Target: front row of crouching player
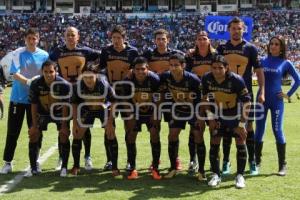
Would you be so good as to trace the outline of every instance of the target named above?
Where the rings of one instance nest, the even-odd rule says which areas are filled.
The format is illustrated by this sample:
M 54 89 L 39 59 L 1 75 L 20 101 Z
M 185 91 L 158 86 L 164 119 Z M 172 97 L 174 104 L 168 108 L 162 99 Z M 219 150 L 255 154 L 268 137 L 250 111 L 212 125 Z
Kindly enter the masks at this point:
M 136 138 L 141 129 L 142 124 L 146 124 L 150 135 L 153 167 L 151 172 L 152 178 L 159 181 L 162 177 L 159 172 L 159 164 L 161 149 L 159 130 L 162 110 L 169 115 L 167 120 L 169 129 L 168 140 L 168 150 L 170 162 L 170 170 L 163 178 L 172 178 L 177 174 L 176 167 L 176 159 L 178 155 L 179 141 L 179 134 L 188 121 L 194 138 L 199 165 L 199 172 L 198 179 L 202 181 L 206 179 L 204 167 L 206 150 L 203 141 L 203 133 L 206 122 L 208 125 L 211 138 L 211 146 L 209 154 L 211 168 L 213 175 L 208 185 L 213 187 L 219 185 L 221 181 L 219 163 L 219 148 L 222 135 L 236 137 L 237 157 L 237 165 L 236 188 L 245 188 L 245 181 L 243 177 L 247 156 L 245 142 L 246 136 L 245 123 L 250 103 L 250 97 L 243 80 L 239 75 L 228 71 L 228 65 L 223 56 L 213 55 L 211 70 L 201 78 L 185 70 L 185 58 L 180 54 L 174 54 L 169 58 L 170 70 L 159 75 L 149 71 L 147 60 L 142 57 L 137 57 L 134 62 L 133 68 L 125 79 L 122 88 L 122 106 L 118 105 L 114 91 L 105 78 L 97 75 L 98 68 L 88 63 L 82 70 L 82 76 L 73 87 L 56 74 L 56 64 L 47 60 L 42 66 L 42 76 L 31 83 L 30 92 L 33 124 L 29 131 L 29 153 L 31 170 L 28 176 L 38 174 L 37 161 L 39 149 L 38 140 L 43 131 L 47 129 L 47 124 L 53 122 L 57 124 L 61 146 L 63 163 L 60 175 L 67 176 L 67 166 L 70 149 L 69 135 L 70 131 L 69 121 L 73 118 L 73 127 L 72 131 L 73 137 L 72 151 L 74 163 L 71 173 L 76 176 L 79 171 L 81 141 L 88 127 L 92 127 L 96 118 L 100 119 L 109 143 L 109 149 L 111 156 L 113 176 L 121 175 L 117 165 L 118 157 L 118 143 L 116 138 L 114 117 L 118 107 L 122 107 L 128 120 L 128 159 L 131 169 L 127 175 L 128 179 L 138 179 L 138 172 L 136 168 Z M 159 89 L 163 84 L 167 90 L 163 98 L 159 94 Z M 160 100 L 164 99 L 163 106 Z

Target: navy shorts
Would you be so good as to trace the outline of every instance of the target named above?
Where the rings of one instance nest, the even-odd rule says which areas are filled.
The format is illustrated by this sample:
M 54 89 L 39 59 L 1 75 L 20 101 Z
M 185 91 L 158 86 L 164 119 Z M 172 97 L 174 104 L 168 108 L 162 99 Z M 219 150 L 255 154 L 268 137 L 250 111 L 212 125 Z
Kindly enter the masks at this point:
M 61 128 L 61 121 L 56 120 L 52 119 L 50 115 L 39 115 L 38 118 L 38 126 L 40 131 L 46 131 L 49 123 L 55 123 L 57 127 L 57 130 L 60 130 Z M 69 120 L 68 122 L 68 128 L 69 126 Z
M 88 110 L 83 109 L 82 111 L 81 109 L 80 118 L 77 120 L 80 120 L 81 124 L 89 128 L 92 128 L 96 118 L 100 119 L 102 127 L 103 129 L 105 126 L 105 119 L 107 119 L 109 115 L 109 112 L 104 110 L 98 110 L 94 111 Z
M 150 130 L 154 125 L 152 116 L 148 116 L 150 115 L 146 116 L 139 116 L 139 119 L 137 120 L 135 120 L 134 131 L 137 132 L 141 132 L 142 130 L 142 125 L 144 124 L 146 125 L 148 130 Z
M 234 132 L 234 129 L 238 126 L 239 122 L 239 120 L 220 120 L 220 119 L 216 121 L 218 122 L 220 127 L 213 133 L 212 134 L 213 137 L 239 137 L 239 135 Z
M 195 127 L 195 124 L 197 120 L 195 115 L 190 116 L 184 113 L 176 113 L 177 117 L 187 117 L 190 119 L 177 119 L 173 116 L 171 116 L 169 121 L 168 124 L 169 128 L 176 128 L 185 129 L 185 127 L 187 123 L 190 124 L 191 127 Z

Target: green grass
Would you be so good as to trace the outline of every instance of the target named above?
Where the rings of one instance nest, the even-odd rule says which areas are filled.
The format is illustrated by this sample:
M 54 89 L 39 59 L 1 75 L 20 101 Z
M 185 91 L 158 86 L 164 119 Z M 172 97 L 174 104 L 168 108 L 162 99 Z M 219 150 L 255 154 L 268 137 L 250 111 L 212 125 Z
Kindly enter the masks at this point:
M 299 135 L 300 125 L 299 121 L 300 117 L 299 107 L 300 101 L 293 97 L 293 103 L 285 104 L 284 130 L 287 140 L 287 151 L 288 173 L 286 177 L 279 177 L 275 174 L 277 171 L 277 156 L 274 137 L 271 130 L 270 117 L 268 117 L 268 123 L 264 141 L 263 160 L 261 172 L 258 176 L 252 177 L 248 175 L 248 164 L 246 170 L 246 188 L 242 190 L 235 189 L 234 184 L 234 175 L 230 175 L 223 178 L 220 187 L 215 189 L 210 188 L 205 184 L 197 181 L 195 177 L 188 176 L 185 170 L 173 179 L 157 181 L 152 180 L 147 170 L 151 160 L 151 151 L 149 141 L 149 136 L 144 126 L 144 132 L 139 134 L 137 141 L 137 147 L 138 151 L 137 160 L 137 167 L 140 174 L 140 179 L 133 181 L 128 181 L 125 177 L 114 179 L 109 172 L 103 173 L 101 170 L 106 160 L 103 142 L 103 130 L 96 128 L 92 130 L 92 156 L 95 169 L 90 174 L 84 171 L 77 177 L 60 178 L 58 173 L 53 169 L 56 165 L 58 155 L 55 153 L 43 164 L 43 172 L 40 176 L 22 180 L 12 191 L 0 197 L 1 200 L 22 199 L 52 199 L 102 199 L 183 199 L 254 199 L 300 199 L 300 185 L 298 182 L 300 179 L 300 160 L 299 151 L 300 137 Z M 0 176 L 0 186 L 13 178 L 29 164 L 28 157 L 28 144 L 27 127 L 24 125 L 19 139 L 14 160 L 14 173 Z M 119 144 L 119 166 L 122 170 L 126 163 L 126 150 L 124 142 L 124 131 L 122 122 L 118 119 L 117 124 L 117 132 Z M 162 144 L 161 166 L 162 174 L 166 173 L 169 163 L 167 148 L 167 126 L 164 122 L 161 134 Z M 187 142 L 188 144 L 188 131 L 183 131 L 180 136 L 180 157 L 186 170 L 189 161 Z M 57 132 L 55 126 L 51 124 L 48 131 L 44 133 L 44 141 L 42 150 L 42 154 L 57 142 Z M 6 136 L 7 117 L 5 119 L 0 121 L 0 154 L 2 157 Z M 235 147 L 233 144 L 231 153 L 232 167 L 234 173 L 236 168 L 235 159 Z M 209 141 L 208 133 L 206 132 L 205 137 L 207 148 L 206 170 L 209 169 L 208 151 Z M 5 116 L 7 116 L 7 108 L 9 100 L 10 87 L 5 92 L 6 105 Z M 69 169 L 73 162 L 72 156 L 70 156 Z M 125 171 L 121 171 L 125 175 Z

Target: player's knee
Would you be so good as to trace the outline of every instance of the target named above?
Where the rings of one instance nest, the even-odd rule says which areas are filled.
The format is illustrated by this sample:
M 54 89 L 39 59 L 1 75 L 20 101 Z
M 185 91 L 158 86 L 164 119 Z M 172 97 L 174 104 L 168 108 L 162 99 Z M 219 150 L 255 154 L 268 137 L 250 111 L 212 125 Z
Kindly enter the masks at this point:
M 155 130 L 152 130 L 152 127 L 150 130 L 150 138 L 151 142 L 156 143 L 160 141 L 160 137 L 159 133 Z
M 278 134 L 276 137 L 276 142 L 280 144 L 285 144 L 286 143 L 285 138 L 283 134 Z
M 211 145 L 220 145 L 221 139 L 221 137 L 217 136 L 212 136 L 210 140 Z
M 198 132 L 194 132 L 193 136 L 194 134 L 194 142 L 200 144 L 198 143 L 202 143 L 204 141 L 203 136 L 200 132 L 196 131 Z
M 39 141 L 40 135 L 39 133 L 29 133 L 29 139 L 30 143 L 35 143 Z

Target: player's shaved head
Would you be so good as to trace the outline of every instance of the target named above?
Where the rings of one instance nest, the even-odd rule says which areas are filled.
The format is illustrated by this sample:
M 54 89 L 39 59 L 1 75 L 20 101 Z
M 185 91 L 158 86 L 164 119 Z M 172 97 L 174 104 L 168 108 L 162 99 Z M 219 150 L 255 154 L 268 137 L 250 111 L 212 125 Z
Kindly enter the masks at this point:
M 70 26 L 66 28 L 65 33 L 66 34 L 69 32 L 74 32 L 78 34 L 79 36 L 79 31 L 76 27 Z
M 79 34 L 79 30 L 77 28 L 70 26 L 69 28 L 68 26 L 64 34 L 65 41 L 68 49 L 70 49 L 70 50 L 75 48 L 78 43 L 80 37 Z

